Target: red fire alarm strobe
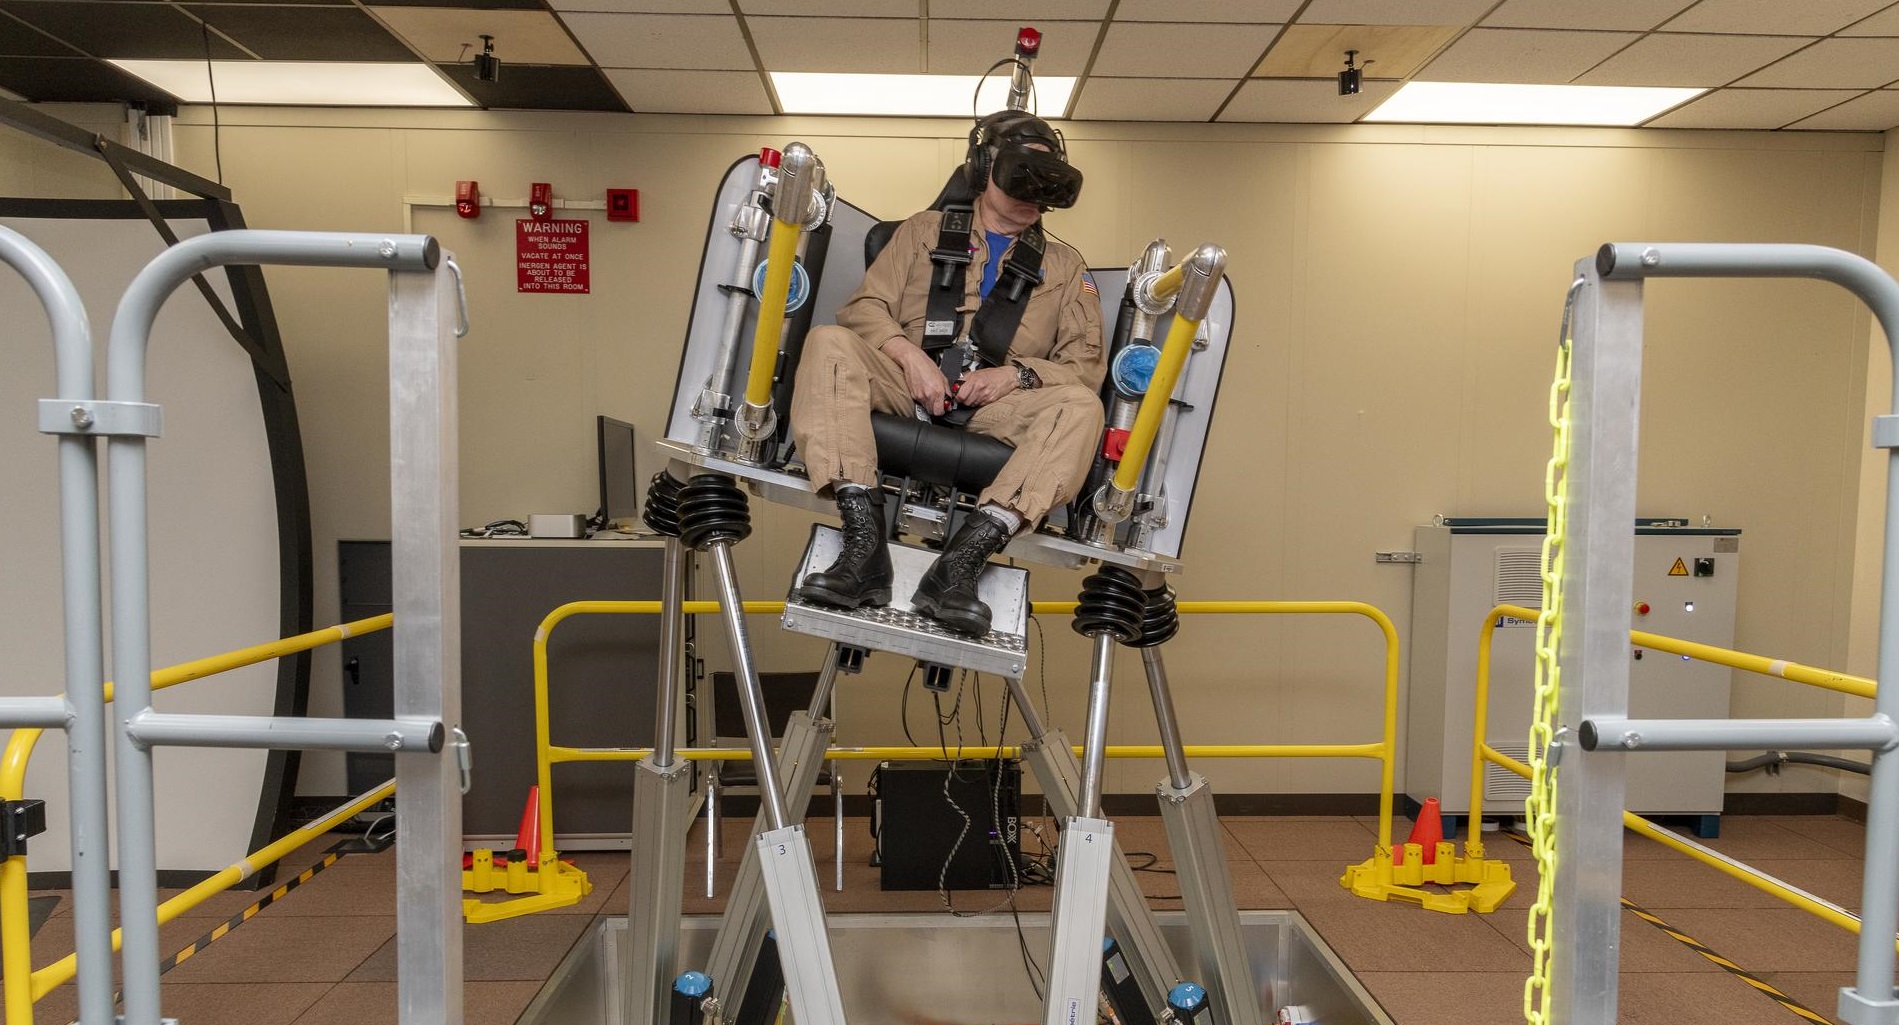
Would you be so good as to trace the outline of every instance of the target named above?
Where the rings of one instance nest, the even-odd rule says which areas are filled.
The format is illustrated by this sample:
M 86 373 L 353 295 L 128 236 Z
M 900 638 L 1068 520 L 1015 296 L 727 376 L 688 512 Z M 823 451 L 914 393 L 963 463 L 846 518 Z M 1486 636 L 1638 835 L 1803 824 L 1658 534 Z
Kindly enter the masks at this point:
M 551 210 L 551 184 L 547 183 L 537 182 L 530 185 L 529 211 L 532 218 L 539 219 L 547 218 Z
M 639 218 L 639 193 L 637 189 L 608 188 L 607 193 L 607 220 L 612 221 L 638 222 Z
M 462 218 L 473 219 L 479 216 L 481 208 L 478 182 L 469 179 L 456 182 L 455 206 L 457 214 Z

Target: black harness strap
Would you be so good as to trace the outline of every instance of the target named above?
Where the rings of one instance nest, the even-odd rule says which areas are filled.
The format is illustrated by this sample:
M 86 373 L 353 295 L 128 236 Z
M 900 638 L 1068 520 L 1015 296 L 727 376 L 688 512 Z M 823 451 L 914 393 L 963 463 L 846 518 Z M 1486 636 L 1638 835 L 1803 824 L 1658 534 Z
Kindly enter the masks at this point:
M 1038 222 L 1024 229 L 1009 250 L 994 286 L 975 314 L 969 335 L 983 366 L 1002 366 L 1021 322 L 1031 290 L 1042 279 L 1042 262 L 1047 240 Z M 967 293 L 967 275 L 974 270 L 968 240 L 974 225 L 972 207 L 952 206 L 944 209 L 937 246 L 931 253 L 933 272 L 927 304 L 923 348 L 936 356 L 962 338 L 963 316 L 960 308 Z M 962 375 L 960 365 L 955 374 L 945 373 L 953 380 Z

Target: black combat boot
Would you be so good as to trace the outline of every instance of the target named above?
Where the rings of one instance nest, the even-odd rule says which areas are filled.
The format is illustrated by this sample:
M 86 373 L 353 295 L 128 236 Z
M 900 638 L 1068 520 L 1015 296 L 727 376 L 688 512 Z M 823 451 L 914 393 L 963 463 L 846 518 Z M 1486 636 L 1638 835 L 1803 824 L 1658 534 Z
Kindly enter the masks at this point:
M 794 593 L 800 599 L 822 605 L 847 609 L 868 605 L 880 606 L 889 604 L 892 594 L 893 567 L 885 542 L 882 493 L 880 489 L 852 487 L 839 489 L 836 498 L 843 526 L 843 544 L 837 559 L 827 570 L 808 574 Z
M 990 557 L 1004 550 L 1012 535 L 1011 529 L 991 516 L 978 512 L 970 515 L 943 551 L 920 580 L 912 604 L 914 610 L 957 632 L 977 636 L 987 634 L 991 621 L 991 609 L 977 597 L 977 581 Z

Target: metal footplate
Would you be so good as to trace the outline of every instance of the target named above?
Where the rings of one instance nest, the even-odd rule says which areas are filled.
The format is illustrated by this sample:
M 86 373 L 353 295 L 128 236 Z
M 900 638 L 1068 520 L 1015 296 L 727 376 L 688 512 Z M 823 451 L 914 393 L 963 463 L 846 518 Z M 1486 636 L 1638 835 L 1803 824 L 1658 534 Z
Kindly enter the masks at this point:
M 795 574 L 782 621 L 784 629 L 833 640 L 839 644 L 908 656 L 925 663 L 1020 679 L 1027 666 L 1028 571 L 992 563 L 978 579 L 978 597 L 992 609 L 992 629 L 980 639 L 954 632 L 913 611 L 910 602 L 917 584 L 937 555 L 930 550 L 894 543 L 888 545 L 894 569 L 893 601 L 887 606 L 844 611 L 799 600 L 794 591 L 804 576 L 831 566 L 842 547 L 842 534 L 838 529 L 820 524 L 813 527 L 811 542 Z

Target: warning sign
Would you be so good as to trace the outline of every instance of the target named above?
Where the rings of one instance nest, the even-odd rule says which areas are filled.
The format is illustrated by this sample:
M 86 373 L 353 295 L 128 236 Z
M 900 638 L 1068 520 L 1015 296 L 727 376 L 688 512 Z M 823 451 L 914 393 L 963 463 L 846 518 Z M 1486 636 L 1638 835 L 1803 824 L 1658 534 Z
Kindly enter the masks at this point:
M 1688 576 L 1689 572 L 1684 560 L 1678 557 L 1667 574 L 1672 577 L 1681 576 Z
M 524 218 L 517 220 L 517 291 L 524 293 L 588 294 L 590 290 L 590 249 L 587 220 L 553 220 Z

